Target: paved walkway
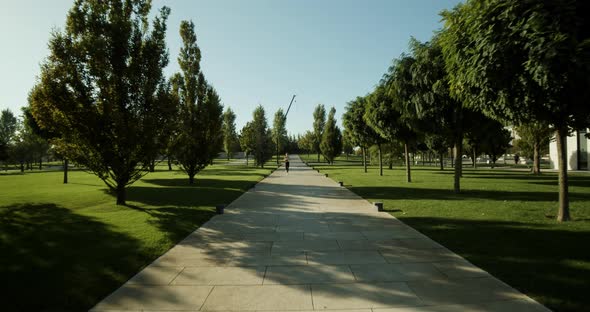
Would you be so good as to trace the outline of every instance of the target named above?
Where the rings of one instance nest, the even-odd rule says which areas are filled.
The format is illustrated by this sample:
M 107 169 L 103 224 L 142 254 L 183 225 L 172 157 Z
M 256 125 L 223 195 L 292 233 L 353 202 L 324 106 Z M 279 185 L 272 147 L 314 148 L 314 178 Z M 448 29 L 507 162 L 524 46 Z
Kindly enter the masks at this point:
M 548 311 L 544 307 L 386 213 L 376 212 L 371 204 L 303 164 L 298 157 L 293 156 L 290 175 L 279 169 L 231 204 L 224 215 L 216 216 L 146 268 L 97 305 L 92 311 L 271 311 L 303 310 L 390 311 Z

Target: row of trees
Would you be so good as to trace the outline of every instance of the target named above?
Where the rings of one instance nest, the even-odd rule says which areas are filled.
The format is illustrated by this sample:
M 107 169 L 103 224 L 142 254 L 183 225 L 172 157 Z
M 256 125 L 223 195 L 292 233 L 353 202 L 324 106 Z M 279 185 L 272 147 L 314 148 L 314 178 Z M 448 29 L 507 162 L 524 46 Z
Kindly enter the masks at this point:
M 343 117 L 346 132 L 354 144 L 364 149 L 372 145 L 403 143 L 406 166 L 407 182 L 411 181 L 409 154 L 418 141 L 424 142 L 429 148 L 442 154 L 452 145 L 455 154 L 454 191 L 460 192 L 463 146 L 466 140 L 474 159 L 481 152 L 487 153 L 494 161 L 507 147 L 511 135 L 504 128 L 505 124 L 515 125 L 522 138 L 534 150 L 535 172 L 539 172 L 539 150 L 547 141 L 549 131 L 554 131 L 559 152 L 559 221 L 569 220 L 569 209 L 565 138 L 571 130 L 588 127 L 590 123 L 589 89 L 590 69 L 590 50 L 587 20 L 584 15 L 588 8 L 585 1 L 576 1 L 557 4 L 539 0 L 531 1 L 469 0 L 451 10 L 442 12 L 445 27 L 428 42 L 423 43 L 413 39 L 410 43 L 411 53 L 396 59 L 373 92 L 350 102 Z

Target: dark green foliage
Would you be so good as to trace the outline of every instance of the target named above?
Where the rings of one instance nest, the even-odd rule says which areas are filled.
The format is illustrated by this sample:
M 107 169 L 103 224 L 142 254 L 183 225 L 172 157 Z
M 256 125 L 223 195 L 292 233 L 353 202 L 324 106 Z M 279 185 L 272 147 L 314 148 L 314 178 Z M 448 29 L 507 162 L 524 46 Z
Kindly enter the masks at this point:
M 271 131 L 273 141 L 276 149 L 277 163 L 278 165 L 280 159 L 279 155 L 285 152 L 285 149 L 288 139 L 286 127 L 286 117 L 284 114 L 282 109 L 279 109 L 275 114 L 273 121 L 273 127 Z
M 333 162 L 334 158 L 342 153 L 342 136 L 341 132 L 339 128 L 336 124 L 335 113 L 336 111 L 334 107 L 332 107 L 329 112 L 328 116 L 323 133 L 321 142 L 320 147 L 322 154 L 329 163 Z
M 192 21 L 182 21 L 180 28 L 180 34 L 183 42 L 178 61 L 183 74 L 176 74 L 172 79 L 174 98 L 178 100 L 180 113 L 178 133 L 173 146 L 174 154 L 182 170 L 189 176 L 189 184 L 193 184 L 195 175 L 209 164 L 217 155 L 221 149 L 222 141 L 222 116 L 223 108 L 219 97 L 215 90 L 206 81 L 200 67 L 201 53 L 197 43 L 197 39 Z
M 310 131 L 306 131 L 306 133 L 300 137 L 297 143 L 299 149 L 308 153 L 308 154 L 315 151 L 314 148 L 314 133 Z
M 264 167 L 264 163 L 270 159 L 271 159 L 274 151 L 274 145 L 271 133 L 268 127 L 264 109 L 260 104 L 253 112 L 253 120 L 247 123 L 242 130 L 240 140 L 242 148 L 245 152 L 253 154 L 256 166 Z
M 0 160 L 6 160 L 8 157 L 8 149 L 11 142 L 15 134 L 17 127 L 17 119 L 11 111 L 7 109 L 2 110 L 0 118 Z
M 541 174 L 540 161 L 541 155 L 549 153 L 549 145 L 550 139 L 554 132 L 555 131 L 546 124 L 535 122 L 519 125 L 515 129 L 520 139 L 516 140 L 515 147 L 521 155 L 529 159 L 533 159 L 533 174 Z
M 317 153 L 317 157 L 318 163 L 320 160 L 320 156 L 321 150 L 320 146 L 322 139 L 322 135 L 325 127 L 326 119 L 326 113 L 325 108 L 323 104 L 318 104 L 314 110 L 313 115 L 314 120 L 313 125 L 313 151 Z
M 451 11 L 443 12 L 445 27 L 442 32 L 442 44 L 448 72 L 453 73 L 450 80 L 451 90 L 469 106 L 474 107 L 495 118 L 517 124 L 532 122 L 546 123 L 556 129 L 560 176 L 560 196 L 558 220 L 569 220 L 569 206 L 566 162 L 567 162 L 565 137 L 571 129 L 586 128 L 589 124 L 590 107 L 588 103 L 590 96 L 590 23 L 587 17 L 590 7 L 588 1 L 545 1 L 541 0 L 521 1 L 504 1 L 498 0 L 480 1 L 470 0 Z
M 226 154 L 228 160 L 232 157 L 232 153 L 236 151 L 236 143 L 238 143 L 238 137 L 237 137 L 235 121 L 236 117 L 235 113 L 228 107 L 223 115 L 222 134 L 223 132 L 223 147 Z
M 55 31 L 49 43 L 50 55 L 41 68 L 40 81 L 32 90 L 30 96 L 31 111 L 39 125 L 44 129 L 56 134 L 57 139 L 53 141 L 61 154 L 77 163 L 82 165 L 102 179 L 111 190 L 117 192 L 117 203 L 125 205 L 125 188 L 145 174 L 148 166 L 158 152 L 157 133 L 160 125 L 170 119 L 160 107 L 157 95 L 164 83 L 162 70 L 168 63 L 168 56 L 165 44 L 166 22 L 170 10 L 164 6 L 155 17 L 151 29 L 147 23 L 151 5 L 150 1 L 111 1 L 107 4 L 102 2 L 80 0 L 75 2 L 67 17 L 66 27 L 63 32 Z

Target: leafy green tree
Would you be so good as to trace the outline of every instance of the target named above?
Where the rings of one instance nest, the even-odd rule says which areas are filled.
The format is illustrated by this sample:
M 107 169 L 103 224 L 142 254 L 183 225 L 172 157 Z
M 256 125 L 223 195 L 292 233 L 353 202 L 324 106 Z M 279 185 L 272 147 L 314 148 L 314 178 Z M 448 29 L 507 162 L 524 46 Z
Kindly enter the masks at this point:
M 0 160 L 6 160 L 8 157 L 8 152 L 9 146 L 14 138 L 17 127 L 17 119 L 11 111 L 7 109 L 2 110 L 0 118 Z
M 253 119 L 251 123 L 253 135 L 253 153 L 255 162 L 257 166 L 264 168 L 264 163 L 272 158 L 274 146 L 271 133 L 268 127 L 267 120 L 265 114 L 264 108 L 260 105 L 253 111 Z
M 452 146 L 454 151 L 454 193 L 460 193 L 460 180 L 462 173 L 463 140 L 465 129 L 466 112 L 461 101 L 456 100 L 451 94 L 449 84 L 449 75 L 446 69 L 439 36 L 435 36 L 430 42 L 422 43 L 414 39 L 410 40 L 410 46 L 414 60 L 411 65 L 410 71 L 406 70 L 405 79 L 399 81 L 405 81 L 405 85 L 400 87 L 410 92 L 401 103 L 406 114 L 413 115 L 414 127 L 431 139 L 435 138 L 438 143 L 437 148 L 442 165 L 443 153 L 447 148 Z
M 417 135 L 416 131 L 419 118 L 412 108 L 411 100 L 415 92 L 412 83 L 412 66 L 416 60 L 412 57 L 403 54 L 400 59 L 394 60 L 393 64 L 388 70 L 381 83 L 373 92 L 370 108 L 365 116 L 368 123 L 385 139 L 389 142 L 396 140 L 403 141 L 406 170 L 406 181 L 411 183 L 411 165 L 410 156 L 411 148 L 415 143 Z
M 590 31 L 590 21 L 587 17 L 590 8 L 587 1 L 573 1 L 561 2 L 537 0 L 525 1 L 505 1 L 497 0 L 481 1 L 469 0 L 450 11 L 442 12 L 445 26 L 442 32 L 442 41 L 448 72 L 454 73 L 451 77 L 451 89 L 457 97 L 464 98 L 466 104 L 476 108 L 493 117 L 511 124 L 522 124 L 535 121 L 548 124 L 556 130 L 559 170 L 559 205 L 557 221 L 570 220 L 567 169 L 566 138 L 571 129 L 587 128 L 590 122 L 590 106 L 588 102 L 590 98 Z
M 31 92 L 31 109 L 34 117 L 41 127 L 57 134 L 58 139 L 52 142 L 60 147 L 64 156 L 84 166 L 103 180 L 110 190 L 116 193 L 118 204 L 125 204 L 126 187 L 146 174 L 150 161 L 158 151 L 158 145 L 154 138 L 162 120 L 169 120 L 157 102 L 157 93 L 164 83 L 162 70 L 169 62 L 165 43 L 166 23 L 170 10 L 164 6 L 155 17 L 151 28 L 149 24 L 151 2 L 137 0 L 104 2 L 77 0 L 68 14 L 64 32 L 54 31 L 49 43 L 50 55 L 41 67 L 40 81 Z
M 286 121 L 286 117 L 284 114 L 282 109 L 279 109 L 275 114 L 273 122 L 272 135 L 273 141 L 276 147 L 277 165 L 279 164 L 280 159 L 280 155 L 285 147 L 288 137 L 287 138 Z
M 345 112 L 342 117 L 343 121 L 343 125 L 352 143 L 353 144 L 360 147 L 362 152 L 364 172 L 367 173 L 367 149 L 375 143 L 375 138 L 380 138 L 380 136 L 373 128 L 369 126 L 365 120 L 365 112 L 367 107 L 366 102 L 366 98 L 358 97 L 356 99 L 347 103 Z
M 242 129 L 239 137 L 240 145 L 242 150 L 245 154 L 246 158 L 246 167 L 249 163 L 249 155 L 252 154 L 256 147 L 256 141 L 254 129 L 252 122 L 248 122 Z
M 336 123 L 335 115 L 336 111 L 334 107 L 332 107 L 329 112 L 324 131 L 322 136 L 322 140 L 320 146 L 323 155 L 327 160 L 332 165 L 335 157 L 341 154 L 342 150 L 342 135 L 340 130 Z
M 306 131 L 304 135 L 300 137 L 297 143 L 299 148 L 300 149 L 307 152 L 309 158 L 309 154 L 314 151 L 314 133 L 310 131 Z
M 313 143 L 314 150 L 317 154 L 317 161 L 320 162 L 320 156 L 321 150 L 320 146 L 322 139 L 322 135 L 325 127 L 326 119 L 326 113 L 325 108 L 323 104 L 318 104 L 314 110 L 313 115 L 314 120 L 313 125 L 314 140 Z
M 24 140 L 28 142 L 29 148 L 30 158 L 33 160 L 38 160 L 39 170 L 43 170 L 42 169 L 43 158 L 47 156 L 49 151 L 50 147 L 48 140 L 49 135 L 39 127 L 33 116 L 29 107 L 22 107 L 23 115 L 23 136 Z
M 236 129 L 235 121 L 236 117 L 235 113 L 228 107 L 223 115 L 223 124 L 222 128 L 223 138 L 223 142 L 224 150 L 227 156 L 228 162 L 232 156 L 232 155 L 235 150 L 235 144 L 238 140 Z
M 197 39 L 192 21 L 182 21 L 180 27 L 180 35 L 183 42 L 178 59 L 182 74 L 176 74 L 173 81 L 174 86 L 172 90 L 177 93 L 173 97 L 178 99 L 180 108 L 180 123 L 173 150 L 180 167 L 189 176 L 189 184 L 194 184 L 194 176 L 208 165 L 221 149 L 222 137 L 221 129 L 223 108 L 219 97 L 213 88 L 207 84 L 200 67 L 201 53 L 197 43 Z
M 351 139 L 348 133 L 349 132 L 345 129 L 342 134 L 342 150 L 345 155 L 347 160 L 348 160 L 349 155 L 353 154 L 354 150 L 354 147 Z
M 516 141 L 515 146 L 525 158 L 533 159 L 533 174 L 541 174 L 540 162 L 543 151 L 548 152 L 548 148 L 551 136 L 555 131 L 546 124 L 535 122 L 531 122 L 516 127 L 515 129 L 520 138 Z
M 374 130 L 373 133 L 372 142 L 377 145 L 379 168 L 380 175 L 383 176 L 383 156 L 382 145 L 386 143 L 391 143 L 397 140 L 404 142 L 406 149 L 406 164 L 407 182 L 411 181 L 410 167 L 408 146 L 410 130 L 403 120 L 400 111 L 394 106 L 392 97 L 388 95 L 386 89 L 383 85 L 379 85 L 370 95 L 366 97 L 365 106 L 365 111 L 363 118 L 368 125 Z
M 511 147 L 510 143 L 512 140 L 511 133 L 500 123 L 496 121 L 492 121 L 487 125 L 486 129 L 488 130 L 484 139 L 481 145 L 481 149 L 490 159 L 492 163 L 492 168 L 494 168 L 496 162 L 499 156 L 503 155 L 507 150 L 507 149 Z

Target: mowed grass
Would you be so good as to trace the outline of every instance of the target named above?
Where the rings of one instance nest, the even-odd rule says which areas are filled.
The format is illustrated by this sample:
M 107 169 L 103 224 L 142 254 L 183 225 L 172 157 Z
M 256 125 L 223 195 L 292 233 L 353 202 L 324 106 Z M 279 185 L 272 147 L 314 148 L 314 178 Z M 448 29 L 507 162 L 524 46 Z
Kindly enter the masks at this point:
M 87 310 L 168 249 L 214 215 L 215 205 L 232 201 L 250 188 L 273 168 L 258 169 L 224 165 L 222 161 L 207 168 L 196 176 L 195 185 L 189 187 L 187 175 L 179 171 L 167 171 L 167 166 L 159 166 L 156 171 L 148 175 L 128 188 L 128 206 L 115 206 L 115 197 L 108 192 L 103 182 L 93 175 L 80 171 L 70 171 L 69 184 L 62 184 L 63 172 L 35 171 L 19 174 L 0 174 L 0 278 L 2 282 L 0 311 L 82 311 Z
M 378 176 L 378 167 L 372 165 L 366 175 L 358 161 L 339 160 L 333 165 L 312 163 L 318 159 L 313 156 L 304 158 L 335 181 L 343 181 L 346 187 L 370 201 L 382 201 L 386 210 L 403 221 L 514 287 L 556 311 L 590 311 L 590 174 L 570 173 L 570 210 L 573 220 L 569 222 L 559 223 L 555 221 L 558 204 L 557 177 L 555 173 L 546 172 L 538 177 L 522 171 L 495 169 L 465 169 L 461 181 L 462 193 L 453 194 L 453 173 L 451 167 L 441 171 L 434 167 L 412 167 L 412 183 L 405 183 L 405 167 L 396 166 L 393 170 L 384 169 L 384 176 Z

